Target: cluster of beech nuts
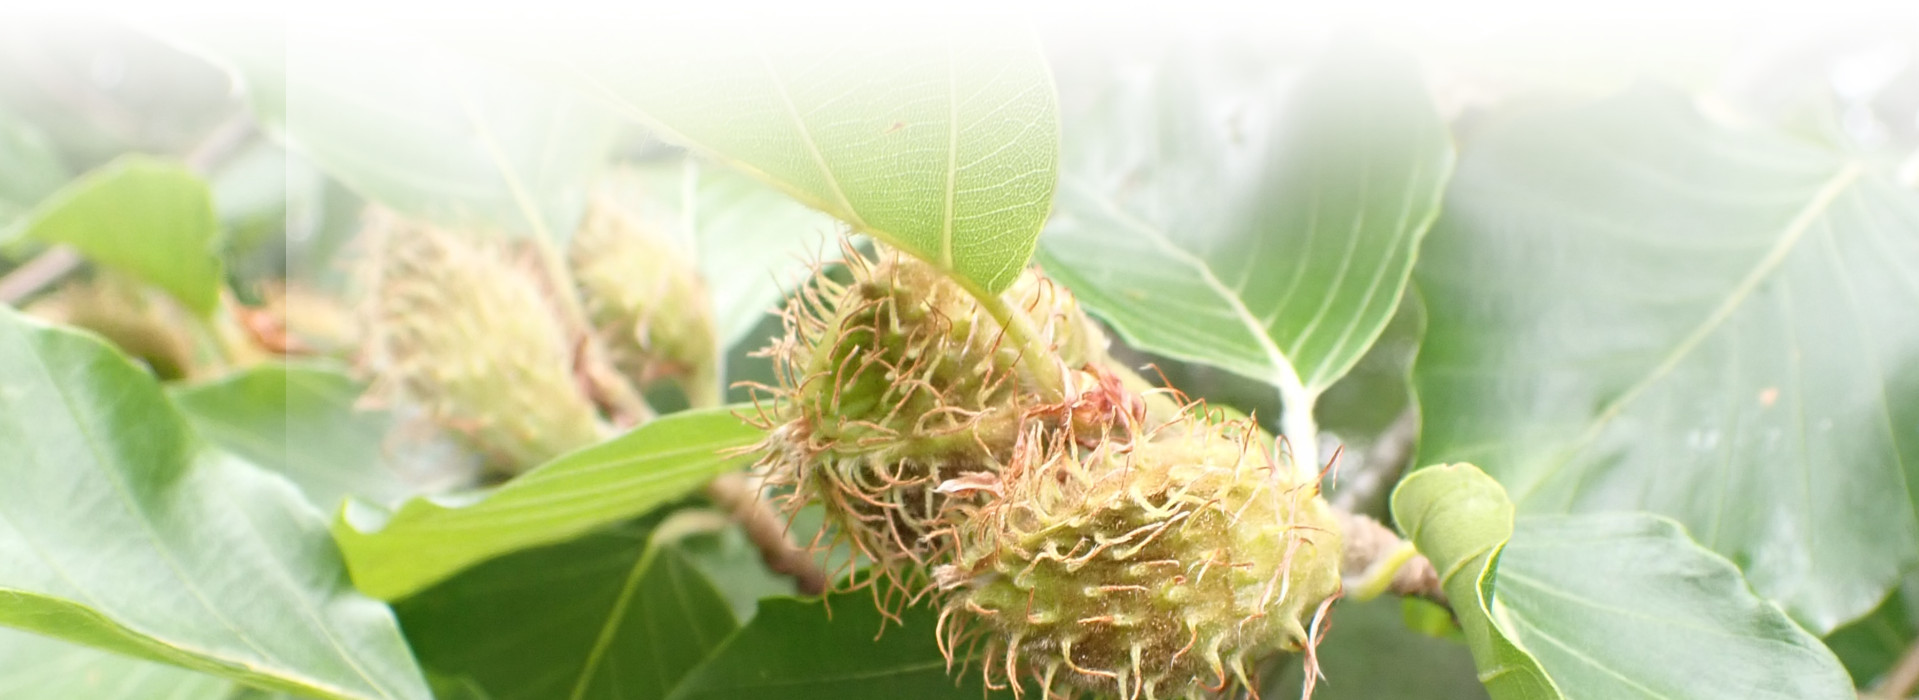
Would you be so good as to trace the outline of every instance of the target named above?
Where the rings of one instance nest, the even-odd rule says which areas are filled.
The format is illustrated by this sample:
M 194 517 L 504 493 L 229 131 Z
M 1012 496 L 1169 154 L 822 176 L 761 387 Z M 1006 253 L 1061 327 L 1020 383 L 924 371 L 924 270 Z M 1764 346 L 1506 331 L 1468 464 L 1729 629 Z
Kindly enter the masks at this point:
M 761 465 L 775 483 L 790 487 L 789 509 L 821 503 L 838 535 L 872 563 L 867 577 L 848 586 L 870 585 L 912 599 L 931 594 L 942 606 L 938 634 L 949 659 L 979 664 L 990 686 L 1037 687 L 1050 697 L 1093 692 L 1132 698 L 1208 697 L 1248 684 L 1248 666 L 1273 651 L 1310 646 L 1312 626 L 1339 591 L 1340 534 L 1315 478 L 1303 478 L 1252 421 L 1222 419 L 1192 405 L 1149 417 L 1146 398 L 1120 378 L 1100 332 L 1066 291 L 1030 270 L 1003 294 L 998 316 L 960 285 L 923 261 L 883 249 L 873 259 L 850 252 L 840 274 L 821 271 L 785 310 L 786 333 L 767 350 L 779 369 L 779 384 L 761 404 L 767 434 Z

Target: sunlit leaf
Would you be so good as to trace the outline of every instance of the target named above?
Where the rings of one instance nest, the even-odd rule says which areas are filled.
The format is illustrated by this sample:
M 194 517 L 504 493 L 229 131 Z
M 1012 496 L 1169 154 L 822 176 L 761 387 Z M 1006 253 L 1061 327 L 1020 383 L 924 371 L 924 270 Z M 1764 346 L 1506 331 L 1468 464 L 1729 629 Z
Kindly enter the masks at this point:
M 368 594 L 390 600 L 405 597 L 484 560 L 517 550 L 561 541 L 601 526 L 637 516 L 689 493 L 716 475 L 738 467 L 745 459 L 736 452 L 758 442 L 763 434 L 734 415 L 743 407 L 726 407 L 667 415 L 610 441 L 565 455 L 522 475 L 495 490 L 464 499 L 411 499 L 390 515 L 350 502 L 332 528 L 357 586 Z
M 210 314 L 217 304 L 224 268 L 217 252 L 219 233 L 207 184 L 183 166 L 143 156 L 127 156 L 92 171 L 43 202 L 26 223 L 26 234 L 45 242 L 70 244 L 90 259 L 165 290 L 190 309 L 202 314 Z
M 428 691 L 388 608 L 353 591 L 320 516 L 287 480 L 202 445 L 150 375 L 91 336 L 49 327 L 0 308 L 0 484 L 0 623 L 121 653 L 159 660 L 253 684 L 327 698 L 425 699 Z
M 1032 36 L 1024 32 L 950 25 L 924 31 L 806 25 L 769 31 L 718 32 L 663 21 L 594 42 L 579 42 L 563 60 L 578 83 L 666 137 L 776 186 L 801 201 L 948 270 L 969 285 L 992 293 L 1005 289 L 1026 265 L 1050 208 L 1058 167 L 1059 131 L 1056 98 L 1045 60 Z
M 1420 462 L 1466 460 L 1487 466 L 1526 514 L 1643 509 L 1676 518 L 1703 544 L 1738 563 L 1760 594 L 1779 602 L 1817 633 L 1871 610 L 1900 576 L 1919 562 L 1919 520 L 1912 497 L 1919 482 L 1919 354 L 1919 193 L 1897 187 L 1872 165 L 1818 145 L 1712 123 L 1680 95 L 1647 89 L 1599 103 L 1503 119 L 1476 133 L 1448 196 L 1446 213 L 1426 243 L 1417 275 L 1431 319 L 1415 372 L 1424 422 Z

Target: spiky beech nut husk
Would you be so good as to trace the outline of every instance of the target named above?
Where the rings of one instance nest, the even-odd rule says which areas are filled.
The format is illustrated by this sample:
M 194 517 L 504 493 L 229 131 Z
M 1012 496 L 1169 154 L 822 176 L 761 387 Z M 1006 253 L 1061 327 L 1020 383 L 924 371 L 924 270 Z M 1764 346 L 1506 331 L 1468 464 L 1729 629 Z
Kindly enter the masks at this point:
M 403 397 L 421 404 L 433 421 L 461 436 L 488 456 L 491 468 L 513 474 L 597 440 L 603 431 L 595 407 L 574 377 L 574 349 L 528 256 L 516 255 L 510 241 L 385 216 L 377 217 L 369 233 L 374 238 L 363 359 L 373 374 L 375 396 Z
M 770 433 L 763 462 L 774 481 L 795 487 L 791 507 L 819 501 L 840 533 L 877 565 L 872 573 L 901 583 L 914 577 L 920 565 L 944 561 L 952 543 L 951 525 L 940 517 L 954 495 L 938 487 L 946 482 L 999 472 L 1026 424 L 1037 422 L 1056 429 L 1068 424 L 1086 373 L 1076 370 L 1105 346 L 1070 294 L 1029 270 L 1002 297 L 1036 335 L 1035 344 L 1010 343 L 1000 322 L 954 281 L 928 263 L 885 249 L 873 260 L 849 250 L 845 266 L 850 280 L 823 269 L 792 299 L 785 313 L 786 334 L 765 352 L 773 357 L 781 382 L 765 405 Z
M 570 245 L 569 262 L 591 322 L 618 370 L 643 386 L 669 377 L 691 392 L 717 390 L 715 332 L 706 289 L 692 257 L 673 240 L 608 194 L 602 193 L 591 199 L 585 218 Z
M 1125 698 L 1207 697 L 1236 683 L 1246 685 L 1246 666 L 1272 650 L 1307 647 L 1313 621 L 1339 590 L 1340 534 L 1315 480 L 1300 480 L 1282 459 L 1259 447 L 1251 422 L 1216 424 L 1190 414 L 1146 439 L 1108 442 L 1090 451 L 1035 439 L 1026 443 L 990 499 L 961 528 L 961 555 L 955 563 L 935 569 L 935 579 L 947 595 L 941 622 L 943 649 L 979 649 L 989 682 L 1035 678 L 1051 693 L 1098 692 Z

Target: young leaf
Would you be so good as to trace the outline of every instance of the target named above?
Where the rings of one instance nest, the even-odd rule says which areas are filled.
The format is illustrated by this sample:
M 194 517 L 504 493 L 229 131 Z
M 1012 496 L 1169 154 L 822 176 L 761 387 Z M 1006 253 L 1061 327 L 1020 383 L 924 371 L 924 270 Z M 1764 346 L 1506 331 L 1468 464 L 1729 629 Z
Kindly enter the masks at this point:
M 211 675 L 0 627 L 0 696 L 13 700 L 151 700 L 155 698 L 203 698 L 215 700 L 231 696 L 236 690 L 234 683 Z
M 644 526 L 623 526 L 566 543 L 517 553 L 482 564 L 400 603 L 397 610 L 408 636 L 429 670 L 468 679 L 494 698 L 559 698 L 621 700 L 658 700 L 738 627 L 725 600 L 670 542 L 651 542 Z
M 1028 261 L 1050 207 L 1057 176 L 1059 137 L 1056 94 L 1043 56 L 1030 34 L 996 29 L 943 27 L 933 31 L 810 29 L 717 35 L 680 26 L 660 26 L 588 47 L 574 47 L 569 69 L 585 87 L 670 139 L 728 163 L 873 236 L 935 264 L 975 289 L 995 294 L 1010 285 Z
M 949 672 L 934 635 L 937 612 L 923 605 L 903 610 L 900 622 L 884 620 L 869 594 L 862 592 L 834 595 L 823 601 L 776 598 L 763 599 L 758 615 L 685 678 L 669 697 L 673 700 L 712 700 L 772 696 L 788 700 L 892 700 L 897 698 L 969 700 L 1013 697 L 1010 691 L 985 692 L 976 664 L 965 673 Z
M 42 203 L 26 224 L 26 234 L 46 242 L 69 244 L 100 265 L 114 268 L 168 292 L 188 308 L 205 316 L 216 308 L 224 268 L 217 254 L 219 232 L 208 187 L 201 179 L 182 166 L 139 155 L 129 155 L 109 163 L 75 181 Z
M 1736 130 L 1709 122 L 1683 96 L 1648 89 L 1585 106 L 1536 113 L 1490 124 L 1474 137 L 1416 273 L 1431 319 L 1415 371 L 1424 422 L 1420 461 L 1467 460 L 1487 465 L 1528 514 L 1641 509 L 1676 518 L 1710 548 L 1737 562 L 1760 593 L 1779 602 L 1817 633 L 1871 610 L 1903 573 L 1919 562 L 1919 519 L 1912 496 L 1919 485 L 1919 325 L 1910 321 L 1919 296 L 1919 198 L 1854 156 L 1773 134 Z
M 1067 142 L 1069 165 L 1062 187 L 1060 211 L 1042 242 L 1042 264 L 1136 347 L 1180 359 L 1213 364 L 1281 387 L 1287 401 L 1307 404 L 1355 364 L 1393 316 L 1408 279 L 1419 242 L 1434 217 L 1454 154 L 1445 128 L 1414 66 L 1402 57 L 1373 54 L 1355 46 L 1326 55 L 1289 88 L 1267 70 L 1247 79 L 1228 65 L 1163 62 L 1150 81 L 1117 86 Z
M 250 368 L 213 382 L 174 390 L 174 400 L 197 431 L 211 442 L 259 465 L 286 476 L 300 486 L 311 501 L 329 509 L 348 495 L 375 502 L 386 502 L 406 495 L 407 489 L 389 469 L 380 447 L 391 422 L 387 415 L 354 409 L 362 387 L 338 369 L 317 365 L 266 364 Z
M 1494 576 L 1501 554 L 1513 534 L 1513 507 L 1499 485 L 1470 463 L 1425 467 L 1405 477 L 1391 495 L 1391 512 L 1399 526 L 1442 575 L 1440 580 L 1465 635 L 1482 680 L 1494 700 L 1555 700 L 1565 696 L 1537 659 L 1519 644 L 1494 611 Z
M 327 698 L 427 699 L 426 686 L 387 607 L 353 592 L 320 517 L 289 482 L 201 444 L 153 378 L 93 337 L 51 327 L 0 308 L 0 484 L 0 624 L 232 678 L 246 683 Z
M 405 213 L 453 226 L 475 226 L 517 235 L 535 235 L 563 242 L 571 236 L 583 211 L 588 181 L 609 153 L 615 131 L 614 119 L 585 98 L 402 32 L 357 19 L 348 24 L 311 17 L 287 28 L 282 51 L 263 50 L 261 38 L 179 27 L 167 28 L 177 41 L 229 67 L 245 82 L 256 116 L 287 145 L 365 197 Z
M 389 516 L 350 500 L 332 528 L 356 585 L 370 595 L 389 600 L 406 597 L 475 564 L 506 553 L 563 540 L 606 524 L 634 517 L 695 490 L 716 475 L 738 467 L 745 458 L 735 452 L 759 442 L 763 434 L 734 415 L 751 407 L 730 406 L 667 415 L 610 441 L 564 455 L 468 502 L 450 503 L 421 498 L 410 499 Z

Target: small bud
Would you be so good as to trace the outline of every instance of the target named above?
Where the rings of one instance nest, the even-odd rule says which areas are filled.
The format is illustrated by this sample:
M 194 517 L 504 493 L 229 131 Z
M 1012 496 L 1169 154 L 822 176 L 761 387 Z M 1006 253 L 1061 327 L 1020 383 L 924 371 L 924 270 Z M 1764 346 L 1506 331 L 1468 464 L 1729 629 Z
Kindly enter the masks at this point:
M 364 360 L 375 375 L 375 391 L 401 395 L 422 405 L 433 421 L 464 436 L 502 471 L 516 473 L 598 440 L 602 430 L 595 408 L 574 378 L 574 349 L 530 265 L 514 260 L 508 242 L 386 217 L 374 224 L 374 246 Z
M 572 242 L 569 256 L 573 276 L 581 291 L 590 320 L 618 369 L 642 387 L 667 378 L 677 380 L 690 397 L 718 389 L 715 331 L 706 289 L 693 259 L 669 238 L 604 192 L 591 200 L 586 217 Z

